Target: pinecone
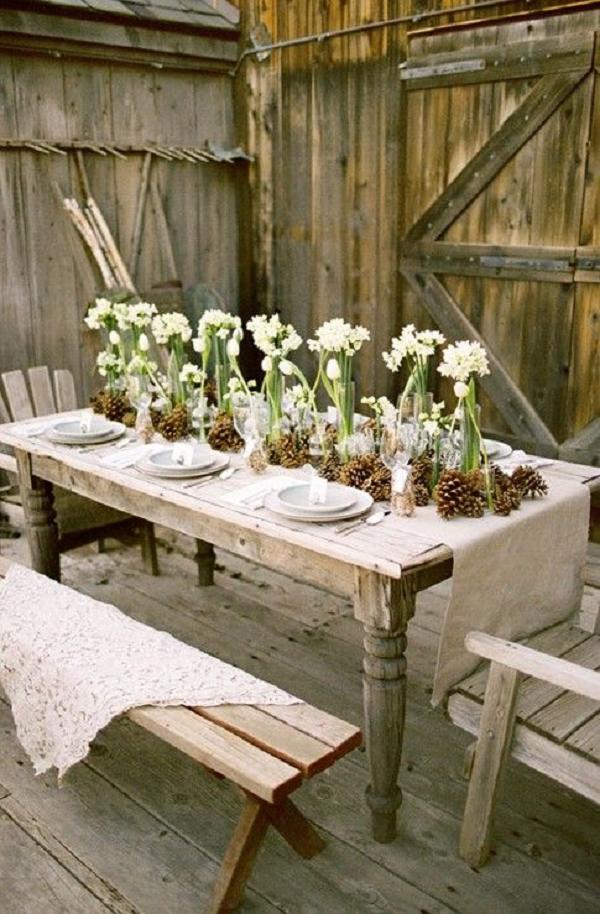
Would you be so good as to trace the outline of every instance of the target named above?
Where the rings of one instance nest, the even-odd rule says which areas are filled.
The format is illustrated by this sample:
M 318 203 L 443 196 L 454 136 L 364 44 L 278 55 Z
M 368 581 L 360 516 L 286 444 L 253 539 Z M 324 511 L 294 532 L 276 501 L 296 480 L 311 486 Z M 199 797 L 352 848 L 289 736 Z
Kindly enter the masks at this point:
M 508 516 L 513 509 L 512 499 L 510 494 L 507 490 L 506 492 L 497 489 L 494 499 L 494 514 L 501 516 Z
M 347 461 L 340 469 L 339 478 L 340 483 L 362 490 L 376 471 L 380 464 L 379 459 L 374 453 L 367 454 L 356 456 Z
M 418 507 L 424 507 L 428 505 L 431 497 L 428 486 L 417 481 L 414 485 L 415 502 Z
M 122 421 L 125 414 L 132 409 L 127 396 L 123 393 L 111 393 L 105 390 L 102 395 L 102 411 L 106 418 L 112 421 Z
M 186 437 L 189 432 L 188 412 L 185 404 L 179 404 L 173 408 L 171 412 L 163 416 L 159 422 L 158 431 L 167 441 L 173 442 Z
M 122 416 L 122 421 L 125 426 L 129 428 L 134 428 L 136 423 L 136 410 L 130 409 Z
M 336 451 L 330 451 L 321 461 L 318 468 L 318 474 L 329 481 L 336 481 L 338 480 L 341 467 L 341 461 Z
M 94 413 L 99 414 L 103 414 L 104 410 L 104 391 L 100 391 L 90 397 L 90 404 Z
M 539 472 L 532 467 L 524 466 L 520 465 L 514 470 L 511 477 L 512 482 L 524 498 L 529 495 L 533 498 L 537 495 L 542 496 L 547 494 L 548 490 L 548 485 Z
M 429 453 L 425 452 L 411 461 L 412 475 L 413 483 L 415 487 L 422 486 L 429 488 L 433 474 L 433 460 Z
M 154 430 L 158 432 L 160 427 L 160 424 L 163 418 L 163 413 L 159 410 L 151 407 L 150 412 L 151 420 Z
M 434 494 L 438 514 L 446 520 L 462 514 L 465 502 L 472 498 L 472 485 L 465 474 L 459 470 L 447 469 L 442 472 Z
M 476 487 L 471 484 L 463 497 L 462 508 L 462 514 L 467 517 L 476 518 L 483 517 L 485 511 L 486 501 L 485 495 Z
M 511 478 L 498 467 L 492 464 L 493 495 L 495 504 L 500 500 L 502 509 L 495 512 L 503 515 L 508 502 L 511 506 L 511 510 L 519 509 L 522 498 L 520 491 L 513 482 Z
M 243 449 L 244 444 L 243 440 L 235 429 L 232 418 L 227 412 L 219 412 L 216 417 L 208 435 L 208 443 L 214 450 L 223 451 L 238 452 Z
M 372 475 L 363 486 L 363 490 L 372 496 L 375 501 L 388 501 L 391 497 L 391 471 L 380 462 Z
M 215 380 L 210 378 L 205 381 L 204 388 L 204 396 L 206 399 L 207 405 L 211 406 L 215 406 L 218 402 L 217 395 L 217 390 Z
M 293 432 L 282 436 L 277 440 L 269 444 L 267 449 L 270 463 L 274 465 L 280 465 L 287 468 L 296 468 L 304 466 L 309 461 L 308 435 L 298 435 Z

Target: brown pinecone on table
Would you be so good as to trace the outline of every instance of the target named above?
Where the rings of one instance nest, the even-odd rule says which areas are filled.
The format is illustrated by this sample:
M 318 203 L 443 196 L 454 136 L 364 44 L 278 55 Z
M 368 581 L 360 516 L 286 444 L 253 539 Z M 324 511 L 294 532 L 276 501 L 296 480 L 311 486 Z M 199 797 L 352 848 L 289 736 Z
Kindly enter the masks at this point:
M 129 428 L 134 428 L 136 421 L 136 410 L 130 409 L 126 412 L 125 412 L 122 418 L 122 421 L 125 426 Z
M 103 412 L 106 418 L 112 421 L 122 421 L 125 414 L 132 409 L 127 396 L 123 393 L 112 393 L 105 391 L 103 397 Z
M 204 396 L 206 399 L 207 405 L 214 406 L 218 403 L 216 383 L 215 383 L 214 379 L 210 378 L 205 381 L 204 388 Z
M 391 497 L 391 471 L 379 461 L 378 465 L 373 473 L 363 486 L 363 490 L 372 496 L 375 501 L 389 501 Z
M 547 494 L 548 490 L 548 485 L 540 473 L 532 467 L 520 465 L 514 470 L 511 476 L 512 482 L 524 498 L 529 495 L 533 498 L 537 495 L 542 496 Z
M 241 451 L 244 445 L 243 440 L 235 429 L 231 415 L 225 412 L 220 412 L 216 416 L 207 438 L 210 447 L 215 450 L 222 451 L 237 452 Z
M 336 481 L 338 480 L 341 467 L 341 462 L 336 450 L 331 450 L 321 461 L 318 467 L 318 474 L 329 481 Z
M 99 391 L 99 392 L 91 396 L 89 401 L 91 406 L 94 413 L 99 414 L 104 414 L 104 391 Z
M 512 499 L 510 493 L 506 491 L 497 490 L 494 499 L 494 514 L 501 516 L 508 516 L 513 509 Z
M 415 504 L 419 507 L 424 507 L 429 504 L 431 496 L 428 486 L 422 483 L 418 482 L 414 484 Z
M 152 425 L 155 431 L 159 432 L 160 424 L 163 418 L 163 414 L 160 410 L 150 407 L 150 414 Z
M 377 455 L 370 453 L 353 457 L 343 464 L 340 470 L 339 477 L 339 483 L 363 490 L 365 485 L 374 474 L 381 464 Z
M 462 471 L 453 469 L 445 469 L 441 474 L 434 494 L 434 498 L 437 504 L 437 512 L 442 518 L 447 519 L 463 514 L 466 500 L 472 499 L 473 495 L 472 483 Z
M 502 506 L 502 510 L 495 513 L 503 514 L 508 503 L 511 505 L 511 510 L 519 509 L 522 499 L 521 492 L 513 482 L 510 476 L 502 471 L 499 467 L 493 464 L 491 468 L 494 503 L 501 498 Z
M 424 453 L 411 461 L 412 475 L 413 483 L 415 487 L 422 486 L 429 488 L 433 474 L 433 461 L 430 453 Z
M 281 437 L 277 443 L 278 456 L 279 458 L 278 463 L 283 467 L 292 469 L 304 466 L 308 462 L 309 458 L 308 435 L 299 435 L 293 432 Z
M 188 412 L 187 408 L 185 404 L 178 404 L 167 414 L 162 416 L 158 428 L 159 433 L 168 441 L 173 442 L 186 437 L 189 431 Z

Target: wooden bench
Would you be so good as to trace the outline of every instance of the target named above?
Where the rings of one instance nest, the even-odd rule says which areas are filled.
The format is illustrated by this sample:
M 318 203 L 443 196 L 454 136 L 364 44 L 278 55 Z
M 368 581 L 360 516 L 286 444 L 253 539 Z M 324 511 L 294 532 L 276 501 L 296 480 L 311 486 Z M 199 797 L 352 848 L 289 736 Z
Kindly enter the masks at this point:
M 154 527 L 150 522 L 132 517 L 114 509 L 60 488 L 55 487 L 55 506 L 59 531 L 59 548 L 61 552 L 97 541 L 102 549 L 105 538 L 116 537 L 135 528 L 139 535 L 144 565 L 147 572 L 154 575 L 159 573 Z M 66 369 L 54 370 L 54 386 L 47 366 L 29 368 L 27 373 L 31 392 L 30 396 L 24 373 L 18 370 L 2 373 L 2 379 L 6 396 L 6 404 L 0 392 L 0 422 L 20 421 L 78 408 L 72 373 Z M 11 474 L 17 474 L 17 461 L 11 453 L 0 452 L 0 468 Z
M 460 682 L 450 695 L 447 709 L 451 721 L 479 738 L 466 756 L 470 779 L 459 845 L 460 855 L 472 866 L 481 867 L 489 857 L 495 804 L 504 768 L 510 755 L 600 805 L 600 636 L 563 622 L 519 644 L 476 632 L 469 633 L 465 642 L 467 649 L 491 663 Z
M 274 827 L 298 854 L 308 860 L 324 848 L 325 842 L 289 797 L 305 780 L 327 769 L 337 760 L 361 744 L 361 731 L 356 727 L 308 704 L 284 706 L 223 705 L 216 707 L 142 707 L 128 712 L 127 716 L 137 724 L 186 754 L 217 776 L 228 779 L 240 790 L 243 800 L 241 814 L 226 852 L 205 914 L 227 914 L 240 904 L 256 857 L 269 826 Z M 0 578 L 6 574 L 10 563 L 0 557 Z

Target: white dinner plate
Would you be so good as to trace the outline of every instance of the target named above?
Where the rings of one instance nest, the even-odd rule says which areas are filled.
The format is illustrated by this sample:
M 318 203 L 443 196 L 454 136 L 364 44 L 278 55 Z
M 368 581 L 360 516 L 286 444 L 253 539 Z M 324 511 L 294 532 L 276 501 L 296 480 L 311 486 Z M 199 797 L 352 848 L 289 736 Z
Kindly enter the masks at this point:
M 484 438 L 483 441 L 488 457 L 495 459 L 503 459 L 509 456 L 512 452 L 510 445 L 500 441 Z
M 175 475 L 180 475 L 185 473 L 190 470 L 196 471 L 205 469 L 213 465 L 217 458 L 217 453 L 205 448 L 196 447 L 193 452 L 192 461 L 184 464 L 173 459 L 174 447 L 167 447 L 155 452 L 147 458 L 154 468 L 161 471 L 166 470 L 173 471 Z
M 55 434 L 68 438 L 94 437 L 108 435 L 114 430 L 115 425 L 120 425 L 120 423 L 115 423 L 100 416 L 92 416 L 89 428 L 82 428 L 82 422 L 80 418 L 61 420 L 50 427 L 50 431 Z
M 332 522 L 355 518 L 370 510 L 374 502 L 373 498 L 367 493 L 357 490 L 355 503 L 349 508 L 325 514 L 308 514 L 304 512 L 287 508 L 283 506 L 277 497 L 277 493 L 273 492 L 267 495 L 263 506 L 273 513 L 290 520 L 312 523 Z
M 82 432 L 79 420 L 58 423 L 47 430 L 46 437 L 56 443 L 74 445 L 92 445 L 111 441 L 121 437 L 125 434 L 126 428 L 122 423 L 103 421 L 97 425 L 93 425 L 90 432 Z M 65 430 L 64 426 L 71 426 Z M 77 432 L 75 426 L 80 430 Z
M 277 497 L 284 508 L 304 514 L 323 514 L 338 513 L 347 509 L 355 504 L 358 490 L 346 486 L 331 484 L 327 485 L 325 502 L 314 504 L 309 503 L 310 483 L 294 483 L 284 488 L 277 493 Z
M 216 473 L 228 466 L 229 462 L 229 456 L 225 454 L 215 453 L 214 458 L 210 465 L 205 466 L 202 468 L 189 468 L 189 467 L 173 469 L 166 467 L 157 466 L 151 463 L 149 458 L 143 458 L 135 464 L 135 468 L 146 475 L 158 478 L 183 479 L 195 477 L 199 477 Z

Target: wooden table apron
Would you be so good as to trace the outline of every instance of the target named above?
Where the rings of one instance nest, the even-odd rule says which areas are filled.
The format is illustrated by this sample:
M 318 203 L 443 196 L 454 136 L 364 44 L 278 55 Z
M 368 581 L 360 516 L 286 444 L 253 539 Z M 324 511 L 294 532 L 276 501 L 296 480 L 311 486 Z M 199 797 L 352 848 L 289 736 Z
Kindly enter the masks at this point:
M 396 812 L 403 799 L 398 781 L 404 730 L 406 698 L 406 632 L 408 622 L 414 612 L 417 592 L 450 576 L 452 572 L 452 556 L 447 546 L 431 550 L 424 559 L 415 559 L 412 567 L 403 568 L 401 578 L 395 578 L 282 540 L 224 519 L 203 514 L 195 501 L 193 508 L 172 503 L 161 493 L 141 492 L 128 486 L 124 479 L 106 479 L 94 474 L 94 466 L 84 469 L 63 463 L 59 458 L 33 453 L 23 448 L 15 450 L 33 568 L 37 571 L 58 580 L 60 575 L 57 526 L 53 504 L 53 483 L 107 505 L 200 539 L 276 570 L 339 593 L 353 600 L 354 615 L 364 626 L 363 692 L 364 698 L 364 732 L 370 775 L 366 797 L 371 812 L 373 835 L 378 842 L 389 842 L 396 836 Z

